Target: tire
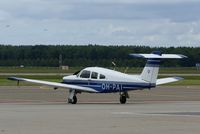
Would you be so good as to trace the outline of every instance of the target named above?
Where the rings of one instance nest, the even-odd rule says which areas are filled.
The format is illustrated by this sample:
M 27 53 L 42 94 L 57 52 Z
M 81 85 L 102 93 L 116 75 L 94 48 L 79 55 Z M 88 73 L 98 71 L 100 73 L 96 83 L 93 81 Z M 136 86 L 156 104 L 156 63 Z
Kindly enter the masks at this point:
M 75 96 L 74 95 L 72 99 L 68 99 L 68 103 L 75 104 L 77 103 L 77 97 Z
M 124 95 L 120 96 L 120 102 L 121 104 L 125 104 L 126 102 L 126 96 L 122 96 Z
M 77 102 L 77 97 L 75 96 L 73 96 L 72 104 L 76 104 Z

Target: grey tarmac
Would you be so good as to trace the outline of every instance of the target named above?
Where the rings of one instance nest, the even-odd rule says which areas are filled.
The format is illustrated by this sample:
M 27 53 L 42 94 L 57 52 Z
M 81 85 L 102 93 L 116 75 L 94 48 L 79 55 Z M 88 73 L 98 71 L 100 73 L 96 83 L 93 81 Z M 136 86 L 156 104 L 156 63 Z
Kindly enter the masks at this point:
M 67 90 L 63 89 L 54 90 L 49 88 L 36 86 L 32 87 L 15 87 L 8 86 L 4 87 L 0 87 L 0 134 L 67 134 L 87 134 L 89 133 L 100 134 L 104 133 L 109 134 L 153 134 L 158 133 L 167 134 L 171 133 L 176 134 L 199 134 L 200 130 L 200 86 L 162 86 L 155 89 L 130 92 L 130 98 L 127 104 L 119 104 L 119 94 L 89 94 L 83 93 L 78 95 L 78 104 L 74 105 L 66 103 Z

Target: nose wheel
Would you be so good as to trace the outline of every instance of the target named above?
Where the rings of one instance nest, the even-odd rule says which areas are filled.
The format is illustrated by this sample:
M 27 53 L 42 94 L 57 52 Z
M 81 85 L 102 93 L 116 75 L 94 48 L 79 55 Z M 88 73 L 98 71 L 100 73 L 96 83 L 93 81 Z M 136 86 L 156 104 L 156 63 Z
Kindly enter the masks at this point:
M 68 99 L 68 103 L 75 104 L 77 103 L 77 97 L 75 96 L 74 95 L 72 99 Z

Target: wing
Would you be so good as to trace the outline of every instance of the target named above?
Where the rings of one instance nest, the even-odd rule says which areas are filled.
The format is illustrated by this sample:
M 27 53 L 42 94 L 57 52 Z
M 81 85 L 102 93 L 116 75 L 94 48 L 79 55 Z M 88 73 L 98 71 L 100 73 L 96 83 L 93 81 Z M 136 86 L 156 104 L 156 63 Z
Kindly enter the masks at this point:
M 57 88 L 60 88 L 73 89 L 80 91 L 87 92 L 97 92 L 97 91 L 91 88 L 87 87 L 80 86 L 68 84 L 61 83 L 55 82 L 51 82 L 39 80 L 28 79 L 24 78 L 12 77 L 7 78 L 10 80 L 21 81 L 25 81 L 27 82 L 40 84 L 50 86 Z
M 184 79 L 181 77 L 167 77 L 169 78 L 165 78 L 157 79 L 156 84 L 157 85 L 159 85 L 169 83 L 178 81 Z

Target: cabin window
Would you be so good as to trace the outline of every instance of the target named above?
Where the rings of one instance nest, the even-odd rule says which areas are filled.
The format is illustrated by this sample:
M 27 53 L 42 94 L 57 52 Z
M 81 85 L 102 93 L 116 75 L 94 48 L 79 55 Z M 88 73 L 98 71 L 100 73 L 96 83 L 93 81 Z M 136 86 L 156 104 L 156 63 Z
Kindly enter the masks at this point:
M 92 72 L 91 78 L 93 79 L 97 79 L 98 77 L 98 73 L 94 72 Z
M 105 79 L 105 75 L 100 74 L 100 79 Z
M 90 78 L 90 71 L 83 70 L 80 76 L 82 78 Z

